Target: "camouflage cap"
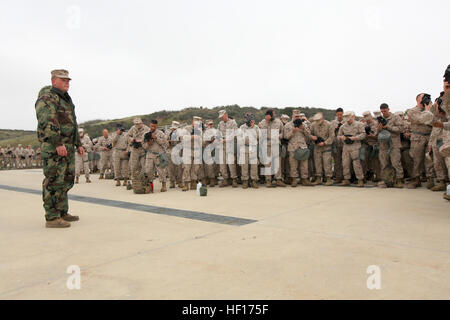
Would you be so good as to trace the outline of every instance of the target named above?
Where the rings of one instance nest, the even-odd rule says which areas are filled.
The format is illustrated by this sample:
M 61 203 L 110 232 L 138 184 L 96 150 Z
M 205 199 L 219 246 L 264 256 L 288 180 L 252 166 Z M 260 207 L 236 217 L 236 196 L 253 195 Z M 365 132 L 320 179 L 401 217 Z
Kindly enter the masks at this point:
M 222 118 L 226 113 L 226 110 L 221 110 L 220 109 L 218 118 Z
M 69 72 L 66 70 L 62 69 L 59 69 L 51 71 L 51 74 L 52 78 L 57 78 L 73 80 L 69 77 Z
M 356 115 L 355 114 L 355 113 L 351 111 L 348 111 L 344 113 L 343 116 L 344 120 L 347 119 L 347 120 Z
M 289 120 L 290 118 L 288 115 L 284 114 L 282 114 L 280 118 L 282 119 L 286 119 Z
M 79 128 L 78 131 L 79 133 L 84 132 L 84 129 L 83 128 Z
M 362 114 L 364 118 L 368 118 L 371 117 L 371 112 L 370 111 L 366 111 Z
M 193 119 L 195 121 L 202 121 L 202 118 L 198 116 L 194 116 Z
M 324 115 L 320 112 L 316 113 L 312 118 L 312 121 L 318 121 L 322 120 L 323 116 Z
M 206 123 L 207 125 L 214 124 L 214 121 L 212 120 L 206 120 Z
M 171 129 L 172 128 L 178 128 L 180 125 L 181 124 L 177 121 L 172 121 Z
M 136 125 L 143 123 L 141 118 L 137 118 L 139 117 L 135 118 L 134 117 L 133 123 Z
M 296 116 L 301 116 L 302 113 L 299 111 L 301 110 L 295 109 L 292 111 L 292 115 L 293 117 Z

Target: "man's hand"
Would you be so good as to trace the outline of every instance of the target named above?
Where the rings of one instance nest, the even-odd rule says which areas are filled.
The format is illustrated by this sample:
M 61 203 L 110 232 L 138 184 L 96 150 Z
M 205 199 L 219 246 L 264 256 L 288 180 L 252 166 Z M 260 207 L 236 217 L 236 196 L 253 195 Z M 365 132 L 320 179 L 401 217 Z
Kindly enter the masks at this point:
M 434 126 L 432 127 L 443 128 L 443 123 L 441 121 L 437 121 L 432 124 Z
M 67 155 L 67 151 L 65 146 L 63 145 L 56 148 L 56 149 L 58 156 L 62 157 L 66 157 Z
M 128 156 L 129 151 L 124 151 L 124 156 Z
M 354 141 L 356 140 L 356 137 L 352 137 L 354 136 L 348 138 L 351 140 Z
M 339 136 L 339 139 L 343 141 L 347 140 L 346 139 L 346 137 L 344 136 Z
M 85 150 L 82 146 L 78 148 L 78 150 L 81 156 L 84 156 L 85 152 Z
M 317 139 L 317 136 L 313 136 L 310 138 L 314 141 L 318 140 Z M 319 143 L 319 145 L 320 145 L 320 144 Z
M 320 142 L 318 145 L 319 147 L 323 147 L 325 145 L 324 142 Z
M 294 133 L 297 133 L 298 132 L 300 128 L 298 127 L 294 127 L 293 130 Z
M 432 103 L 430 102 L 429 104 L 425 106 L 425 110 L 428 111 L 430 111 L 432 107 Z

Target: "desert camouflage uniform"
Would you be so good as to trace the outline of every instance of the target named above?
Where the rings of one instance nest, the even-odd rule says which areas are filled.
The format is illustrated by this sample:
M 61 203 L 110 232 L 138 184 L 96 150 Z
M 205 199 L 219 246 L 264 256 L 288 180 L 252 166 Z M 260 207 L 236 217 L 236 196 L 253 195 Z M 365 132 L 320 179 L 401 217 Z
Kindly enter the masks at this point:
M 343 143 L 342 156 L 342 160 L 344 179 L 349 181 L 351 178 L 351 164 L 353 164 L 354 171 L 358 180 L 364 180 L 364 173 L 362 169 L 360 158 L 361 141 L 365 139 L 366 136 L 364 124 L 358 121 L 354 120 L 351 125 L 346 122 L 341 126 L 338 132 L 338 137 L 348 135 L 356 137 L 356 139 L 353 144 L 349 144 Z
M 82 146 L 85 150 L 85 153 L 82 157 L 78 150 L 75 154 L 75 177 L 80 177 L 81 171 L 83 169 L 86 179 L 89 179 L 90 175 L 90 170 L 89 166 L 88 153 L 92 152 L 93 146 L 93 144 L 89 136 L 85 133 L 82 138 L 80 136 L 80 141 Z
M 167 150 L 169 158 L 168 174 L 170 182 L 174 187 L 175 183 L 181 186 L 182 180 L 182 164 L 175 164 L 172 160 L 172 152 L 173 148 L 177 146 L 180 142 L 179 135 L 180 129 L 176 128 L 178 129 L 170 130 L 166 133 L 166 138 L 169 144 Z
M 269 168 L 276 159 L 272 159 L 276 156 L 272 156 L 272 144 L 276 145 L 279 150 L 279 145 L 283 136 L 284 126 L 280 119 L 276 118 L 272 121 L 268 122 L 264 118 L 258 125 L 260 129 L 260 139 L 264 139 L 267 144 L 267 152 L 260 150 L 259 156 L 261 156 L 261 152 L 267 155 L 268 159 L 264 161 L 260 159 L 264 167 Z M 281 157 L 278 151 L 278 165 L 275 169 L 275 162 L 272 169 L 272 173 L 276 180 L 281 180 Z M 266 175 L 266 183 L 271 180 L 271 175 Z M 274 131 L 273 134 L 278 133 L 278 137 L 272 137 L 272 130 Z M 292 175 L 293 171 L 291 166 L 290 171 Z M 264 146 L 264 141 L 261 145 L 259 146 Z M 297 167 L 294 169 L 297 170 Z
M 199 173 L 200 167 L 202 163 L 202 135 L 198 135 L 193 133 L 193 126 L 191 125 L 180 130 L 180 138 L 183 142 L 183 151 L 183 160 L 182 169 L 183 167 L 182 179 L 184 184 L 189 183 L 196 183 L 199 179 Z
M 236 179 L 237 177 L 237 172 L 236 168 L 234 150 L 227 150 L 227 143 L 231 147 L 232 143 L 235 143 L 235 133 L 238 128 L 235 119 L 229 118 L 227 122 L 221 120 L 218 125 L 218 130 L 220 134 L 223 139 L 223 143 L 219 148 L 222 157 L 220 165 L 220 172 L 224 180 L 229 179 L 227 178 Z
M 259 127 L 255 124 L 253 128 L 244 124 L 242 124 L 237 132 L 237 137 L 239 142 L 237 146 L 240 146 L 239 159 L 238 157 L 237 162 L 241 167 L 241 178 L 244 183 L 250 179 L 255 182 L 258 181 L 258 140 L 260 135 L 260 131 Z
M 129 146 L 128 133 L 124 132 L 121 135 L 115 134 L 112 140 L 112 145 L 114 149 L 113 153 L 114 169 L 114 173 L 115 179 L 124 179 L 129 180 Z
M 27 168 L 32 168 L 32 161 L 35 156 L 35 151 L 31 147 L 26 149 L 25 148 L 26 165 Z
M 408 110 L 407 113 L 408 117 L 411 122 L 411 139 L 410 154 L 413 160 L 414 165 L 413 167 L 412 178 L 420 178 L 425 163 L 425 173 L 428 178 L 432 178 L 433 172 L 433 163 L 425 158 L 425 154 L 427 150 L 428 143 L 432 128 L 431 123 L 433 119 L 433 114 L 429 111 L 423 110 L 417 106 Z
M 18 169 L 25 168 L 26 152 L 24 148 L 22 147 L 17 147 L 14 152 L 16 164 L 16 169 Z
M 155 170 L 158 174 L 158 176 L 161 183 L 166 183 L 166 168 L 162 168 L 160 165 L 160 155 L 167 153 L 168 142 L 164 133 L 161 130 L 157 129 L 153 133 L 154 139 L 150 141 L 142 143 L 146 153 L 145 172 L 146 172 L 150 182 L 153 182 L 155 173 Z
M 319 121 L 313 122 L 310 127 L 311 135 L 323 138 L 325 140 L 324 144 L 325 145 L 321 147 L 315 144 L 314 149 L 314 156 L 316 178 L 317 177 L 322 179 L 323 173 L 327 179 L 331 179 L 333 174 L 332 169 L 332 144 L 335 138 L 335 128 L 329 121 L 325 120 L 323 124 Z
M 289 141 L 287 150 L 289 154 L 290 177 L 293 179 L 297 179 L 299 175 L 298 169 L 300 163 L 301 179 L 308 179 L 309 176 L 308 165 L 309 160 L 299 161 L 294 158 L 295 151 L 299 148 L 304 149 L 308 148 L 307 142 L 310 138 L 310 130 L 308 126 L 304 123 L 304 131 L 300 127 L 297 132 L 293 133 L 294 125 L 293 121 L 289 121 L 284 127 L 283 137 Z
M 331 121 L 331 123 L 334 128 L 336 137 L 334 143 L 334 152 L 332 152 L 332 154 L 334 161 L 334 176 L 337 181 L 339 181 L 343 179 L 343 158 L 342 154 L 343 150 L 343 142 L 339 139 L 337 138 L 338 132 L 338 128 L 339 124 L 343 125 L 345 121 L 339 121 L 336 117 L 335 119 Z
M 106 145 L 112 145 L 112 138 L 109 136 L 105 138 L 104 136 L 100 136 L 98 139 L 97 147 L 100 153 L 100 174 L 104 174 L 106 170 L 111 170 L 112 168 L 112 149 L 108 149 Z
M 145 164 L 145 157 L 146 153 L 143 147 L 136 148 L 131 145 L 131 139 L 144 140 L 144 136 L 146 132 L 150 131 L 149 127 L 145 125 L 141 128 L 136 125 L 131 127 L 128 133 L 129 141 L 129 147 L 131 151 L 130 155 L 130 159 L 131 173 L 132 179 L 137 179 L 139 174 L 144 172 Z
M 389 142 L 379 142 L 379 159 L 382 172 L 384 170 L 389 166 L 389 162 L 395 170 L 397 179 L 403 179 L 404 173 L 401 161 L 401 149 L 402 145 L 401 143 L 400 134 L 404 131 L 403 122 L 401 118 L 397 115 L 391 113 L 389 117 L 385 118 L 386 122 L 387 120 L 386 130 L 391 133 L 391 140 L 392 140 L 390 153 L 389 150 Z
M 364 173 L 371 172 L 376 176 L 376 180 L 380 179 L 381 173 L 379 157 L 379 150 L 377 121 L 372 118 L 372 121 L 364 126 L 371 128 L 369 134 L 366 134 L 366 138 L 361 142 L 366 148 L 366 157 L 364 161 L 361 160 Z M 375 152 L 378 148 L 378 154 Z
M 217 143 L 216 138 L 218 134 L 218 130 L 215 128 L 206 128 L 206 129 L 203 133 L 203 145 L 204 151 L 207 147 L 209 151 L 209 149 L 214 147 Z M 205 176 L 206 177 L 210 179 L 215 179 L 217 175 L 216 170 L 216 166 L 215 157 L 211 158 L 212 163 L 209 164 L 204 162 Z M 215 153 L 211 152 L 213 156 L 215 156 Z
M 39 93 L 35 106 L 38 123 L 37 132 L 38 138 L 41 143 L 41 151 L 43 162 L 43 170 L 45 178 L 43 182 L 43 198 L 46 220 L 52 220 L 68 214 L 68 201 L 67 192 L 74 186 L 75 155 L 75 148 L 80 147 L 81 145 L 75 113 L 75 107 L 68 93 L 63 93 L 59 90 L 50 86 L 45 86 Z M 56 147 L 64 145 L 67 151 L 67 156 L 61 157 L 57 154 Z

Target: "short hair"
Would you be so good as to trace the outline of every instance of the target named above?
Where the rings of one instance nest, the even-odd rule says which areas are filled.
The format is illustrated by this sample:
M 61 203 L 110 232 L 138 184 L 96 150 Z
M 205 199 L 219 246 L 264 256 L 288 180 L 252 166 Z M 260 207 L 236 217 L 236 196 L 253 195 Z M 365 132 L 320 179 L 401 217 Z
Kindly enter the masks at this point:
M 159 122 L 155 119 L 150 120 L 150 123 L 153 124 L 157 125 L 158 123 Z
M 337 108 L 336 111 L 336 113 L 340 112 L 344 112 L 343 108 Z
M 380 109 L 388 109 L 389 108 L 388 104 L 384 103 L 380 105 Z

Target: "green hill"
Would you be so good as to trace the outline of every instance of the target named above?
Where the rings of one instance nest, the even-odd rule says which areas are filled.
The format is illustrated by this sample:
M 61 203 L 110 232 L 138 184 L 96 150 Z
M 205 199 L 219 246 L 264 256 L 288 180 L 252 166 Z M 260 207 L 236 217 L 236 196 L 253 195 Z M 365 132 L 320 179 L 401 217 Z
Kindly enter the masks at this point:
M 214 120 L 216 127 L 219 122 L 218 115 L 218 111 L 223 109 L 227 110 L 228 114 L 236 120 L 239 126 L 244 122 L 244 117 L 245 113 L 250 112 L 254 114 L 257 121 L 258 122 L 264 118 L 267 107 L 258 108 L 250 107 L 241 107 L 237 105 L 231 105 L 227 106 L 221 106 L 209 109 L 201 107 L 197 108 L 186 108 L 180 111 L 160 111 L 145 115 L 139 116 L 147 125 L 151 119 L 157 119 L 160 126 L 170 125 L 172 121 L 178 121 L 182 123 L 191 123 L 193 116 L 200 116 L 205 120 L 210 119 Z M 79 124 L 80 127 L 84 128 L 91 138 L 97 137 L 101 135 L 103 129 L 107 128 L 110 132 L 115 131 L 117 124 L 121 124 L 127 129 L 131 127 L 135 116 L 120 119 L 108 120 L 92 120 Z M 25 146 L 31 144 L 34 148 L 39 145 L 35 131 L 15 130 L 0 130 L 0 146 L 4 146 L 8 144 L 14 145 L 21 144 Z M 316 112 L 322 112 L 326 119 L 330 120 L 334 118 L 335 114 L 334 110 L 319 108 L 297 107 L 309 117 L 313 116 Z M 282 114 L 292 115 L 292 110 L 297 108 L 289 107 L 287 108 L 273 108 L 278 116 Z

